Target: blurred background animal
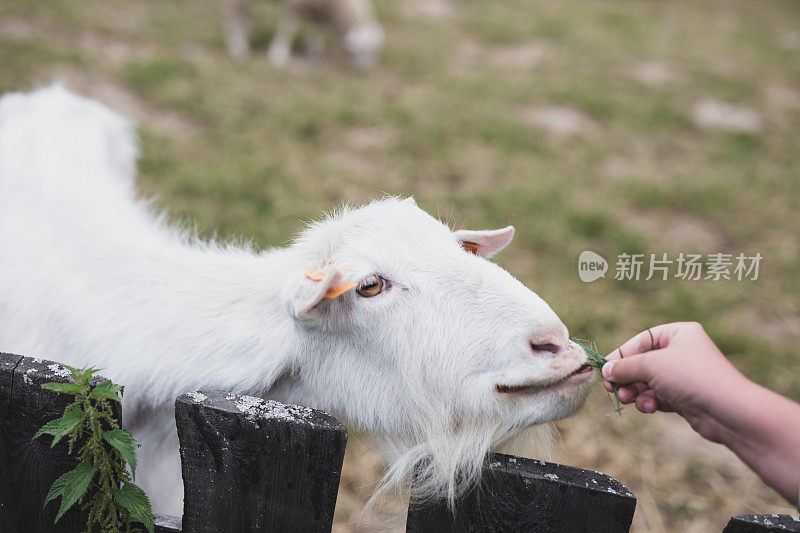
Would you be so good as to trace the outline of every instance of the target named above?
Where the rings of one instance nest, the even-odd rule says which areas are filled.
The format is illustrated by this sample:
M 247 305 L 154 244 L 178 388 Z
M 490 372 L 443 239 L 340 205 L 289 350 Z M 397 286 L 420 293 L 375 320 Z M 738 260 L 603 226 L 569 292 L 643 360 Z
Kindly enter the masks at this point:
M 384 32 L 376 18 L 374 10 L 369 0 L 282 0 L 285 7 L 279 19 L 268 53 L 269 60 L 276 66 L 286 66 L 291 58 L 292 44 L 299 31 L 304 27 L 308 30 L 305 34 L 306 49 L 309 55 L 320 56 L 325 52 L 325 34 L 331 35 L 345 51 L 355 67 L 361 70 L 368 70 L 376 64 L 384 39 Z M 251 11 L 251 0 L 224 0 L 224 27 L 229 55 L 240 60 L 247 56 L 250 50 L 249 42 Z

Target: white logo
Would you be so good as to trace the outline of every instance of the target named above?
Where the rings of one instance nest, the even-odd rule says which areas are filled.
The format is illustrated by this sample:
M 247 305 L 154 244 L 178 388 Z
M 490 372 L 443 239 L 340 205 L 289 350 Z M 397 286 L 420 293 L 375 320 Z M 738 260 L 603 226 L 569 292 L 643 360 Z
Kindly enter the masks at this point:
M 578 273 L 581 281 L 588 283 L 604 277 L 608 269 L 608 263 L 602 256 L 592 251 L 586 250 L 580 254 L 578 262 Z

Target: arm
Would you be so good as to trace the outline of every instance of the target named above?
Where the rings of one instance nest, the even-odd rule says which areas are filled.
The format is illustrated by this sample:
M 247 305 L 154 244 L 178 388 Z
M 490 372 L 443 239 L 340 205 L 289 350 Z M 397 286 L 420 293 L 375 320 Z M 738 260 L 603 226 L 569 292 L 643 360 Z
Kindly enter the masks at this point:
M 750 381 L 727 360 L 698 323 L 675 323 L 654 327 L 636 336 L 609 355 L 609 362 L 603 368 L 604 386 L 610 390 L 612 382 L 618 385 L 621 403 L 634 403 L 641 412 L 674 411 L 684 417 L 699 434 L 708 439 L 723 444 L 735 453 L 768 484 L 793 504 L 797 504 L 800 481 L 800 405 Z

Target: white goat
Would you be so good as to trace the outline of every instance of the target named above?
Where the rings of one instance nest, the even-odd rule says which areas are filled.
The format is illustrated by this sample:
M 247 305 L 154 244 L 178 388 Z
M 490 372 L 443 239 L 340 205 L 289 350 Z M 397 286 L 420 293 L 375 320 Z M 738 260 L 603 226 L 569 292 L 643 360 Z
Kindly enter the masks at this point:
M 376 64 L 384 39 L 384 32 L 377 20 L 372 6 L 369 0 L 283 0 L 284 7 L 268 52 L 269 59 L 275 66 L 284 66 L 290 61 L 292 41 L 303 23 L 307 23 L 311 30 L 306 36 L 309 51 L 316 54 L 321 54 L 323 50 L 323 29 L 331 30 L 349 55 L 355 67 L 361 70 L 368 70 Z M 223 0 L 223 22 L 229 55 L 240 60 L 249 54 L 250 0 Z
M 567 329 L 544 301 L 500 267 L 487 260 L 510 242 L 514 229 L 455 232 L 417 207 L 412 199 L 387 198 L 356 209 L 344 208 L 305 229 L 290 247 L 263 251 L 198 241 L 168 228 L 134 193 L 136 145 L 130 124 L 108 109 L 56 86 L 25 94 L 9 94 L 0 98 L 0 350 L 104 368 L 103 374 L 125 385 L 125 423 L 142 443 L 138 476 L 159 511 L 180 515 L 182 492 L 172 403 L 179 394 L 201 388 L 216 388 L 320 408 L 374 437 L 391 462 L 385 486 L 400 487 L 418 460 L 429 458 L 420 495 L 455 495 L 464 483 L 473 482 L 486 452 L 520 443 L 528 428 L 573 414 L 584 400 L 592 380 L 583 351 L 568 340 Z

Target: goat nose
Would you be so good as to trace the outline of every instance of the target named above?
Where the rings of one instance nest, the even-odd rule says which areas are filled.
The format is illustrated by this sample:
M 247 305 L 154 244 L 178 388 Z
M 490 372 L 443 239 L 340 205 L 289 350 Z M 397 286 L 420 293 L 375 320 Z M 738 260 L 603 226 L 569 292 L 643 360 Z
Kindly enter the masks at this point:
M 562 347 L 556 344 L 550 343 L 543 343 L 541 344 L 531 343 L 531 347 L 535 355 L 547 354 L 548 353 L 553 354 L 557 354 L 562 351 Z

